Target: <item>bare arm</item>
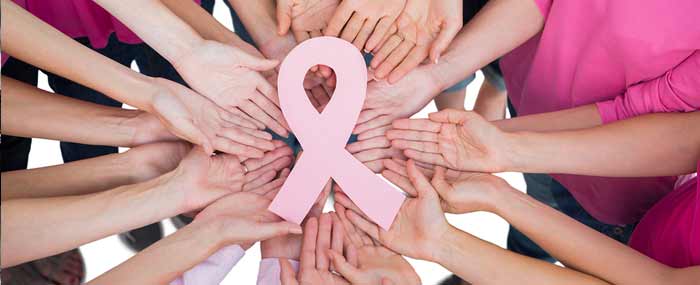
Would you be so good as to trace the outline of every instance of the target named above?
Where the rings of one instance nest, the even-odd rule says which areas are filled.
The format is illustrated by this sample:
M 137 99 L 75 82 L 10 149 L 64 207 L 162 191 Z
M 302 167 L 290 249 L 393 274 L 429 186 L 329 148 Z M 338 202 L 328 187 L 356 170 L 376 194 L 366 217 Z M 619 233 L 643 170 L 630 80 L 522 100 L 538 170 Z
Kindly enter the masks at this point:
M 247 1 L 248 0 L 230 0 L 232 7 L 237 11 L 244 11 L 238 14 L 242 22 L 262 53 L 268 58 L 279 60 L 283 60 L 289 51 L 296 46 L 296 42 L 291 34 L 281 35 L 277 34 L 277 24 L 275 16 L 275 4 L 274 0 Z
M 162 174 L 173 170 L 190 148 L 188 144 L 181 142 L 164 142 L 138 146 L 123 153 L 113 154 L 52 166 L 32 169 L 2 172 L 2 200 L 26 198 L 41 198 L 90 194 L 103 191 L 124 185 L 138 183 L 154 178 Z
M 595 104 L 591 104 L 582 106 L 551 112 L 522 116 L 519 116 L 515 118 L 499 120 L 492 122 L 503 131 L 512 132 L 520 131 L 543 132 L 549 132 L 570 130 L 574 130 L 598 126 L 603 123 L 601 117 Z
M 4 87 L 2 97 L 3 106 L 2 119 L 2 133 L 10 135 L 41 138 L 97 145 L 105 145 L 129 147 L 150 142 L 178 139 L 164 128 L 156 117 L 140 110 L 130 110 L 100 105 L 50 93 L 7 77 L 2 76 Z

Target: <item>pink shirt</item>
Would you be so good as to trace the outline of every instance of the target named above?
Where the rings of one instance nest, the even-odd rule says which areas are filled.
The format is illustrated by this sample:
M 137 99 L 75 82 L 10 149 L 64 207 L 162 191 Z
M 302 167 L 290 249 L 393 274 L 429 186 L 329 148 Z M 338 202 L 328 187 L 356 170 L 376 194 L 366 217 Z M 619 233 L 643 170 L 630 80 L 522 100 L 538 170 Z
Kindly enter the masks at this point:
M 676 0 L 671 2 L 660 0 L 599 0 L 577 1 L 535 0 L 545 18 L 543 31 L 504 57 L 501 62 L 509 95 L 519 115 L 525 115 L 556 111 L 598 102 L 600 116 L 606 123 L 650 112 L 684 112 L 698 110 L 700 106 L 700 46 L 700 11 L 697 0 Z M 612 224 L 624 224 L 636 222 L 658 200 L 673 189 L 676 177 L 666 177 L 643 179 L 614 179 L 565 175 L 554 175 L 556 179 L 566 186 L 587 211 L 598 220 Z
M 666 265 L 678 268 L 700 265 L 700 186 L 696 177 L 690 181 L 684 183 L 665 197 L 651 208 L 636 227 L 629 241 L 629 245 L 640 252 Z M 697 169 L 700 171 L 700 161 Z

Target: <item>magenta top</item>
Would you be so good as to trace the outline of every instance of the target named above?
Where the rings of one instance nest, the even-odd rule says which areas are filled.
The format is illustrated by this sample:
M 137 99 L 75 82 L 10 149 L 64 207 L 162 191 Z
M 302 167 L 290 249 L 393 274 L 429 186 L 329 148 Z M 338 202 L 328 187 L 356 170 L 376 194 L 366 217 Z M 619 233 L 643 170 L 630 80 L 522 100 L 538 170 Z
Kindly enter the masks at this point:
M 525 115 L 556 111 L 589 104 L 597 103 L 600 115 L 605 123 L 651 112 L 684 112 L 698 110 L 700 104 L 700 52 L 700 15 L 697 8 L 697 0 L 660 1 L 656 0 L 600 0 L 578 1 L 534 0 L 546 19 L 542 32 L 505 56 L 501 62 L 509 96 L 519 115 Z M 626 224 L 636 222 L 656 202 L 673 188 L 676 177 L 668 177 L 641 179 L 617 179 L 563 175 L 554 175 L 556 179 L 566 186 L 587 211 L 598 220 L 612 224 Z
M 653 206 L 638 224 L 629 241 L 629 246 L 650 257 L 669 266 L 679 268 L 700 265 L 700 186 L 696 177 L 682 184 Z M 700 173 L 700 161 L 697 169 Z

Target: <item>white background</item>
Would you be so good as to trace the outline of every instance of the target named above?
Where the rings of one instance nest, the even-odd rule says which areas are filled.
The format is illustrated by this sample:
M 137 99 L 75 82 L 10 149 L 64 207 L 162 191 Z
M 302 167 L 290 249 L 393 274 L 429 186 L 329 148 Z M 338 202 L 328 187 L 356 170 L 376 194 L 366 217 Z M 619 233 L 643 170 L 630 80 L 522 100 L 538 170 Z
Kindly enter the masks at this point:
M 88 281 L 116 266 L 133 255 L 120 241 L 115 235 L 82 246 L 81 250 L 86 261 Z M 462 215 L 448 215 L 448 219 L 451 224 L 480 238 L 505 248 L 508 227 L 505 221 L 494 215 L 487 213 L 473 213 Z M 247 251 L 246 255 L 236 266 L 227 277 L 222 284 L 255 284 L 260 257 L 259 246 L 255 245 Z M 29 160 L 29 167 L 33 168 L 54 165 L 62 163 L 58 142 L 49 140 L 33 139 Z M 409 260 L 420 276 L 424 284 L 435 284 L 449 275 L 448 271 L 438 265 L 423 261 Z M 219 0 L 215 8 L 214 16 L 227 27 L 232 27 L 229 13 L 226 6 Z M 468 87 L 466 109 L 471 109 L 480 85 L 484 77 L 479 73 L 476 80 Z M 505 173 L 500 175 L 506 178 L 510 184 L 519 189 L 524 190 L 525 186 L 521 173 Z M 414 117 L 425 118 L 429 112 L 435 112 L 435 105 L 431 103 Z M 49 91 L 46 76 L 41 73 L 39 87 Z M 169 221 L 164 221 L 165 234 L 171 234 L 175 229 Z M 188 255 L 186 251 L 177 254 Z M 469 259 L 465 257 L 464 261 L 469 263 Z M 327 205 L 325 209 L 333 209 Z

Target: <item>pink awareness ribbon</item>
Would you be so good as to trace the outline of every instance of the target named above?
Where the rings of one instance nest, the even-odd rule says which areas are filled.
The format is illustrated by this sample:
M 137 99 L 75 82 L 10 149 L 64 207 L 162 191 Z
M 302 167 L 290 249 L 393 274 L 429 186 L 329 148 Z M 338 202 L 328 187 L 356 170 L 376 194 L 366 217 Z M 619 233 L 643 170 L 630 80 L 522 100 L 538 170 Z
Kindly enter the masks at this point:
M 399 192 L 353 157 L 345 148 L 363 105 L 366 94 L 367 80 L 367 70 L 363 57 L 353 45 L 341 39 L 330 37 L 317 37 L 303 42 L 293 49 L 281 64 L 278 80 L 278 89 L 282 111 L 289 125 L 305 150 L 268 209 L 288 221 L 301 223 L 329 179 L 333 178 L 348 196 L 367 216 L 384 229 L 389 228 L 405 197 Z M 334 70 L 337 78 L 336 88 L 330 101 L 321 114 L 312 106 L 303 87 L 304 78 L 309 68 L 319 64 L 327 65 Z

